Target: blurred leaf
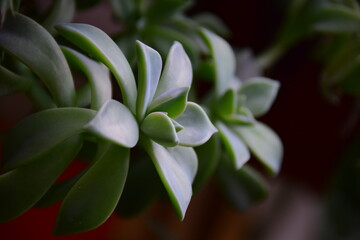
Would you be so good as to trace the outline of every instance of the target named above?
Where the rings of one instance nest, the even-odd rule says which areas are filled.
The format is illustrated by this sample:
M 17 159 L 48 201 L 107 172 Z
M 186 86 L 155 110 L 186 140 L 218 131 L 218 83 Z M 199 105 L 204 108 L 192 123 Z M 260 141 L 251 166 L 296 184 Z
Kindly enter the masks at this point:
M 184 163 L 181 165 L 177 162 L 180 160 L 172 156 L 168 149 L 150 140 L 147 139 L 143 141 L 145 149 L 151 158 L 164 185 L 170 197 L 170 199 L 178 215 L 182 219 L 184 219 L 186 211 L 192 195 L 192 191 L 191 180 L 188 176 L 187 171 L 191 166 L 187 167 L 184 165 L 187 163 L 184 159 Z
M 172 122 L 172 121 L 165 113 L 161 112 L 153 112 L 146 116 L 141 125 L 141 130 L 154 141 L 164 146 L 169 146 L 169 147 L 178 145 L 179 140 L 176 131 L 175 127 Z
M 249 109 L 245 107 L 239 107 L 235 113 L 229 116 L 226 116 L 222 118 L 228 123 L 231 123 L 243 125 L 250 125 L 254 123 L 255 119 L 253 115 Z
M 192 17 L 195 21 L 203 27 L 210 30 L 215 33 L 221 36 L 226 38 L 230 36 L 231 32 L 231 31 L 226 25 L 221 18 L 211 13 L 208 13 L 204 12 L 206 13 L 201 13 L 196 15 Z
M 206 184 L 215 171 L 218 165 L 221 151 L 219 139 L 217 135 L 213 135 L 207 142 L 200 146 L 195 148 L 198 158 L 198 171 L 195 178 L 193 185 L 194 191 L 197 191 Z
M 260 202 L 267 198 L 269 190 L 269 188 L 266 182 L 261 175 L 249 166 L 245 165 L 240 170 L 234 170 L 233 168 L 224 166 L 220 167 L 218 173 L 221 187 L 223 191 L 229 202 L 239 211 L 246 211 L 255 204 Z
M 47 30 L 53 35 L 57 33 L 57 32 L 54 27 L 55 26 L 62 23 L 71 22 L 75 14 L 75 0 L 55 0 L 53 4 L 49 13 L 45 20 L 43 21 L 42 26 Z
M 254 54 L 251 50 L 247 48 L 240 51 L 236 52 L 236 76 L 241 79 L 239 80 L 246 81 L 250 78 L 253 77 L 260 76 L 262 75 L 262 71 L 261 67 L 258 62 L 257 62 Z
M 0 96 L 8 95 L 9 94 L 19 92 L 25 92 L 29 90 L 31 86 L 31 81 L 25 78 L 10 71 L 4 67 L 0 65 Z
M 19 122 L 13 129 L 11 129 L 6 139 L 4 149 L 4 170 L 7 171 L 17 167 L 21 167 L 34 161 L 37 156 L 39 156 L 66 139 L 82 132 L 83 126 L 94 117 L 95 113 L 93 110 L 77 108 L 56 108 L 39 112 L 32 115 Z
M 151 22 L 162 22 L 166 21 L 177 13 L 181 11 L 192 3 L 191 2 L 190 0 L 156 0 L 158 1 L 153 1 L 149 8 L 147 9 L 145 17 Z
M 158 111 L 165 112 L 167 113 L 169 117 L 174 118 L 180 115 L 185 109 L 187 101 L 189 91 L 189 87 L 183 87 L 181 88 L 173 89 L 166 92 L 154 99 L 149 107 L 148 111 L 151 112 Z
M 56 102 L 60 106 L 73 106 L 75 102 L 75 89 L 70 70 L 64 57 L 59 47 L 50 34 L 37 23 L 30 19 L 20 14 L 11 15 L 10 14 L 2 28 L 0 28 L 0 48 L 18 59 L 30 68 L 47 86 L 54 97 Z
M 230 88 L 230 84 L 232 80 L 235 75 L 235 66 L 236 62 L 234 53 L 231 47 L 225 40 L 208 30 L 203 28 L 200 32 L 210 51 L 211 56 L 214 60 L 215 71 L 216 79 L 215 86 L 216 96 L 219 97 L 223 95 Z
M 128 62 L 122 52 L 109 36 L 101 30 L 93 26 L 85 24 L 75 23 L 66 23 L 57 26 L 56 28 L 60 33 L 62 35 L 70 41 L 106 65 L 114 75 L 120 87 L 123 99 L 126 106 L 135 114 L 137 92 L 134 75 Z
M 132 0 L 109 0 L 112 10 L 116 17 L 126 23 L 131 23 L 137 20 L 134 17 L 136 11 L 136 1 Z
M 206 114 L 204 110 L 197 104 L 192 102 L 188 102 L 185 111 L 179 117 L 175 119 L 178 123 L 184 127 L 184 129 L 177 133 L 179 140 L 179 145 L 186 146 L 198 146 L 204 144 L 217 130 L 213 125 Z
M 138 125 L 135 118 L 132 114 L 128 108 L 121 103 L 114 100 L 110 100 L 104 103 L 93 119 L 84 126 L 85 130 L 99 137 L 118 145 L 125 147 L 131 148 L 135 146 L 139 138 L 139 132 Z
M 254 77 L 245 82 L 239 90 L 239 94 L 245 96 L 245 105 L 252 113 L 255 117 L 259 117 L 267 113 L 271 107 L 277 95 L 279 87 L 279 82 L 266 78 L 262 77 Z
M 129 150 L 113 144 L 105 143 L 95 161 L 81 178 L 72 188 L 65 198 L 61 206 L 57 219 L 56 226 L 54 232 L 57 235 L 61 235 L 72 234 L 91 230 L 102 224 L 111 214 L 114 210 L 120 198 L 124 186 L 128 171 L 129 163 Z
M 7 11 L 10 10 L 13 14 L 16 11 L 18 11 L 21 0 L 0 0 L 0 14 L 1 18 L 0 21 L 1 27 L 4 22 L 6 17 L 6 15 Z
M 329 32 L 335 33 L 352 32 L 359 32 L 360 28 L 360 17 L 359 13 L 347 7 L 343 6 L 339 4 L 326 4 L 323 8 L 319 10 L 318 14 L 314 17 L 313 22 L 311 28 L 316 31 Z
M 221 138 L 227 152 L 232 161 L 233 165 L 232 165 L 235 169 L 239 169 L 250 159 L 250 155 L 249 151 L 243 142 L 237 134 L 235 133 L 224 124 L 220 122 L 217 122 L 216 125 L 219 131 L 220 135 Z
M 92 99 L 91 89 L 92 90 L 89 82 L 87 82 L 76 91 L 76 106 L 79 107 L 86 107 L 90 106 Z
M 17 217 L 33 206 L 46 192 L 73 159 L 80 148 L 81 144 L 81 140 L 79 136 L 76 136 L 68 139 L 45 153 L 36 157 L 38 159 L 30 164 L 15 169 L 0 175 L 0 193 L 2 197 L 0 199 L 0 222 L 8 221 Z
M 107 101 L 111 99 L 112 95 L 112 88 L 110 76 L 109 71 L 104 65 L 94 61 L 82 54 L 72 49 L 66 47 L 62 47 L 62 50 L 69 64 L 76 69 L 80 70 L 85 73 L 90 83 L 91 91 L 91 109 L 97 110 Z
M 138 119 L 143 119 L 147 110 L 147 109 L 153 98 L 158 85 L 162 67 L 162 61 L 161 57 L 158 52 L 142 43 L 138 40 L 136 44 L 137 48 L 137 56 L 139 77 L 138 78 L 138 87 L 137 108 L 136 112 Z
M 259 122 L 254 122 L 254 124 L 250 126 L 233 126 L 232 129 L 236 132 L 247 145 L 254 154 L 273 176 L 279 173 L 281 165 L 283 154 L 283 146 L 281 141 L 274 131 L 264 124 Z

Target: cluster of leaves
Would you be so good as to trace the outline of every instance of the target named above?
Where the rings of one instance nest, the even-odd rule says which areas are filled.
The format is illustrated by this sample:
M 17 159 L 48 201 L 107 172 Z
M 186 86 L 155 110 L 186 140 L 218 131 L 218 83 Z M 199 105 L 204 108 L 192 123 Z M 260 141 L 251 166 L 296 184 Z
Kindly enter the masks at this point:
M 0 30 L 0 49 L 4 52 L 0 70 L 1 95 L 23 92 L 30 97 L 38 111 L 19 122 L 7 133 L 4 149 L 3 172 L 0 177 L 0 222 L 15 218 L 34 206 L 46 206 L 62 201 L 55 230 L 55 234 L 69 234 L 90 230 L 102 224 L 116 208 L 123 215 L 132 215 L 142 210 L 152 201 L 166 193 L 180 218 L 183 219 L 194 190 L 199 189 L 216 172 L 227 196 L 240 209 L 245 209 L 255 202 L 262 200 L 267 194 L 266 184 L 261 175 L 248 165 L 251 150 L 272 175 L 276 175 L 280 170 L 282 155 L 282 144 L 276 134 L 268 127 L 255 119 L 269 110 L 276 96 L 279 86 L 277 81 L 262 77 L 240 79 L 236 72 L 235 54 L 227 42 L 209 29 L 221 29 L 222 24 L 211 17 L 200 17 L 203 27 L 183 15 L 182 11 L 189 1 L 175 0 L 141 1 L 111 0 L 115 14 L 126 24 L 125 31 L 112 39 L 98 28 L 86 24 L 72 23 L 62 23 L 70 20 L 69 15 L 60 14 L 69 6 L 74 9 L 74 5 L 65 5 L 70 0 L 59 0 L 55 4 L 43 26 L 22 14 L 8 12 Z M 89 161 L 88 167 L 74 177 L 64 181 L 56 182 L 60 174 L 66 169 L 73 159 L 85 156 Z M 193 82 L 193 71 L 207 78 L 215 87 L 201 99 L 189 92 Z M 82 72 L 89 81 L 79 88 L 75 88 L 71 70 Z M 121 92 L 121 99 L 113 99 L 111 77 L 115 78 Z M 72 47 L 60 46 L 51 34 L 59 34 L 70 42 Z M 134 39 L 140 39 L 162 48 L 160 53 L 141 42 Z M 162 62 L 163 52 L 168 52 L 164 66 Z M 133 73 L 135 68 L 138 72 L 137 81 Z M 13 1 L 5 1 L 10 7 Z M 204 108 L 194 102 L 202 102 Z

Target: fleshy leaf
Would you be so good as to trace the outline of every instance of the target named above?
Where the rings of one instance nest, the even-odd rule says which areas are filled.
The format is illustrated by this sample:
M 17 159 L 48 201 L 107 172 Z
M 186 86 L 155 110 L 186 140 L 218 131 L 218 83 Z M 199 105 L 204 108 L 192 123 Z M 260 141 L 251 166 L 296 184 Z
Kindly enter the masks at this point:
M 59 24 L 67 22 L 71 22 L 75 14 L 76 7 L 75 4 L 75 0 L 56 0 L 58 1 L 54 1 L 54 3 L 49 14 L 46 18 L 44 22 L 42 24 L 44 28 L 48 30 L 51 34 L 53 34 L 57 33 L 54 27 L 55 26 Z
M 56 226 L 54 232 L 57 235 L 61 235 L 77 233 L 91 230 L 102 224 L 111 214 L 114 210 L 120 198 L 124 186 L 128 171 L 129 163 L 129 149 L 124 148 L 110 143 L 103 143 L 107 145 L 99 151 L 103 151 L 97 156 L 93 164 L 73 187 L 64 199 L 58 215 Z
M 254 77 L 245 82 L 239 90 L 239 94 L 245 96 L 245 105 L 252 113 L 256 117 L 262 116 L 262 115 L 266 114 L 271 107 L 277 95 L 279 87 L 279 82 L 267 78 L 259 77 Z
M 198 158 L 198 171 L 195 178 L 193 185 L 194 191 L 198 191 L 203 185 L 207 183 L 208 180 L 213 174 L 217 168 L 219 162 L 221 150 L 220 145 L 220 141 L 217 135 L 213 135 L 207 142 L 200 146 L 195 148 Z
M 150 140 L 146 139 L 144 142 L 144 146 L 146 150 L 151 158 L 170 197 L 170 199 L 177 213 L 181 219 L 184 219 L 186 211 L 192 195 L 192 191 L 191 180 L 188 176 L 182 165 L 179 165 L 178 161 L 174 158 L 166 148 Z
M 188 87 L 190 88 L 192 81 L 192 68 L 191 63 L 187 55 L 182 46 L 179 42 L 175 42 L 172 46 L 168 54 L 164 68 L 158 86 L 154 99 L 156 99 L 161 95 L 168 92 L 178 88 Z
M 17 124 L 9 133 L 5 142 L 4 163 L 4 170 L 6 171 L 29 163 L 35 158 L 55 146 L 59 143 L 72 136 L 81 133 L 84 125 L 94 117 L 95 111 L 87 109 L 75 108 L 55 108 L 36 113 L 26 118 Z
M 37 157 L 36 161 L 8 172 L 7 172 L 0 176 L 0 193 L 2 197 L 0 199 L 0 222 L 8 221 L 20 215 L 33 206 L 46 192 L 73 159 L 76 155 L 81 145 L 81 140 L 78 135 L 67 140 L 53 148 L 49 151 L 42 155 Z
M 201 34 L 207 45 L 210 50 L 211 56 L 214 59 L 216 80 L 215 89 L 217 97 L 222 96 L 230 87 L 231 81 L 233 80 L 235 73 L 235 63 L 236 65 L 235 55 L 230 45 L 223 39 L 210 31 L 206 29 L 202 29 Z
M 241 211 L 245 211 L 255 204 L 260 202 L 264 200 L 268 195 L 269 187 L 263 177 L 253 169 L 249 166 L 245 165 L 241 169 L 237 170 L 227 166 L 220 167 L 218 173 L 221 186 L 224 194 L 227 198 L 237 210 Z
M 189 147 L 175 146 L 177 147 L 173 147 L 167 148 L 169 152 L 178 163 L 179 165 L 183 170 L 191 182 L 192 183 L 196 175 L 198 167 L 198 159 L 195 151 L 193 148 Z
M 239 169 L 250 159 L 250 155 L 249 151 L 243 142 L 238 135 L 237 135 L 230 129 L 224 124 L 220 122 L 219 121 L 216 125 L 219 131 L 221 138 L 230 157 L 234 164 L 235 169 Z
M 17 92 L 23 92 L 29 90 L 31 85 L 31 81 L 16 74 L 10 71 L 4 67 L 0 65 L 0 80 L 1 78 L 0 85 L 0 96 L 1 96 Z
M 176 130 L 174 125 L 172 121 L 165 113 L 161 112 L 153 112 L 146 116 L 141 125 L 141 130 L 149 137 L 153 140 L 162 145 L 172 147 L 170 146 L 175 146 L 178 144 L 179 140 L 177 136 Z
M 161 195 L 165 192 L 166 193 L 160 178 L 151 159 L 147 156 L 141 156 L 140 157 L 131 161 L 129 172 L 124 189 L 119 202 L 116 208 L 116 212 L 123 216 L 129 217 L 137 215 L 144 211 L 149 205 Z
M 106 101 L 111 99 L 112 95 L 112 88 L 111 81 L 108 68 L 101 64 L 90 59 L 84 55 L 72 49 L 66 47 L 62 47 L 62 50 L 70 65 L 75 68 L 80 70 L 85 73 L 90 83 L 91 89 L 91 109 L 98 110 Z
M 238 99 L 237 101 L 237 96 L 234 89 L 230 88 L 230 89 L 226 91 L 226 92 L 219 100 L 216 104 L 217 104 L 217 108 L 216 109 L 222 117 L 223 116 L 229 116 L 235 113 L 236 113 L 237 109 Z
M 281 141 L 274 131 L 264 124 L 256 121 L 253 125 L 249 126 L 239 126 L 233 127 L 234 131 L 240 136 L 250 149 L 255 155 L 263 164 L 271 174 L 276 175 L 280 170 L 282 160 L 283 152 L 283 146 Z
M 183 88 L 179 88 L 168 91 L 154 99 L 152 103 L 149 107 L 149 112 L 159 111 L 163 112 L 165 112 L 170 116 L 168 117 L 174 118 L 178 117 L 185 109 L 187 101 L 189 91 L 189 87 L 181 87 Z
M 213 125 L 206 114 L 204 110 L 197 104 L 192 102 L 188 102 L 185 110 L 182 115 L 175 119 L 175 120 L 185 128 L 183 130 L 177 133 L 179 140 L 179 144 L 185 146 L 198 146 L 206 142 L 217 130 Z
M 248 108 L 244 107 L 239 107 L 237 110 L 237 112 L 229 116 L 222 117 L 226 120 L 226 122 L 230 123 L 246 125 L 251 125 L 255 120 L 255 119 L 252 113 Z
M 230 30 L 223 21 L 222 19 L 215 15 L 210 13 L 208 13 L 204 12 L 206 13 L 201 13 L 194 16 L 191 18 L 193 19 L 203 27 L 204 27 L 214 32 L 215 33 L 221 35 L 219 36 L 227 37 L 229 36 L 231 32 Z
M 84 127 L 85 130 L 92 133 L 97 136 L 119 145 L 125 147 L 131 148 L 135 146 L 138 140 L 139 136 L 139 132 L 138 125 L 135 118 L 132 114 L 128 108 L 121 103 L 114 100 L 110 100 L 105 103 L 97 113 L 95 117 L 88 123 Z
M 139 73 L 138 86 L 137 109 L 137 115 L 138 119 L 143 119 L 145 115 L 146 111 L 154 96 L 159 80 L 161 72 L 162 66 L 162 61 L 161 57 L 158 52 L 142 43 L 139 41 L 137 41 L 137 54 Z
M 34 21 L 20 14 L 9 14 L 4 24 L 0 29 L 0 48 L 4 50 L 11 55 L 14 56 L 30 68 L 45 84 L 54 97 L 56 103 L 60 106 L 73 106 L 75 103 L 75 89 L 69 67 L 59 47 L 51 35 L 42 27 Z
M 134 113 L 136 104 L 137 92 L 134 75 L 128 62 L 122 52 L 109 36 L 101 30 L 93 26 L 85 24 L 75 23 L 66 23 L 57 26 L 56 29 L 65 37 L 73 43 L 106 65 L 114 75 L 120 87 L 123 99 L 126 106 Z

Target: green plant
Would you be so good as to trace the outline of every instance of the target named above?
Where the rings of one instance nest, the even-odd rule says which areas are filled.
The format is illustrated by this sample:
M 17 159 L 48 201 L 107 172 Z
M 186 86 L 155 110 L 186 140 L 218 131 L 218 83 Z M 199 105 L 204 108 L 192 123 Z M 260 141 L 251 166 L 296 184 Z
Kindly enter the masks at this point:
M 70 234 L 90 230 L 102 224 L 116 208 L 127 216 L 140 211 L 158 196 L 163 196 L 163 186 L 158 187 L 160 179 L 179 217 L 183 219 L 194 189 L 199 189 L 216 171 L 227 195 L 237 208 L 244 210 L 253 203 L 261 200 L 267 195 L 266 184 L 261 175 L 248 165 L 244 166 L 250 157 L 249 148 L 271 174 L 275 175 L 279 172 L 282 156 L 282 144 L 276 134 L 268 127 L 255 119 L 269 110 L 276 96 L 279 86 L 279 82 L 263 77 L 256 77 L 239 80 L 235 72 L 235 55 L 229 44 L 223 39 L 203 26 L 211 26 L 215 29 L 221 29 L 222 23 L 208 18 L 198 18 L 198 22 L 183 16 L 181 12 L 188 1 L 173 0 L 145 1 L 112 1 L 116 15 L 128 26 L 125 31 L 114 37 L 126 51 L 127 59 L 113 40 L 98 28 L 86 24 L 64 23 L 72 18 L 62 13 L 74 8 L 74 0 L 69 6 L 58 0 L 44 23 L 48 30 L 24 15 L 6 10 L 15 10 L 15 1 L 2 1 L 3 24 L 0 30 L 0 49 L 4 52 L 0 72 L 1 95 L 24 92 L 31 98 L 36 108 L 35 112 L 18 123 L 7 134 L 4 146 L 3 172 L 0 178 L 0 206 L 0 221 L 7 221 L 20 215 L 33 206 L 47 206 L 62 200 L 62 206 L 58 216 L 55 234 Z M 89 161 L 88 167 L 72 178 L 62 182 L 54 182 L 76 157 L 83 158 Z M 193 86 L 193 74 L 195 79 L 204 78 L 213 83 L 213 90 L 200 97 L 190 90 Z M 71 70 L 83 72 L 89 82 L 76 89 Z M 110 72 L 115 79 L 121 91 L 121 98 L 113 99 Z M 161 53 L 168 52 L 163 69 L 161 54 L 140 41 L 134 42 L 138 38 L 161 48 Z M 60 35 L 74 45 L 68 47 L 57 44 L 69 44 L 63 39 L 57 37 L 58 43 L 50 33 Z M 157 174 L 153 173 L 149 158 L 155 166 Z M 121 2 L 130 8 L 116 8 Z M 136 195 L 131 187 L 142 188 Z M 132 72 L 138 70 L 137 81 Z M 154 187 L 151 191 L 145 189 L 147 185 Z M 133 205 L 126 209 L 122 208 L 124 204 Z M 191 55 L 191 60 L 185 50 Z

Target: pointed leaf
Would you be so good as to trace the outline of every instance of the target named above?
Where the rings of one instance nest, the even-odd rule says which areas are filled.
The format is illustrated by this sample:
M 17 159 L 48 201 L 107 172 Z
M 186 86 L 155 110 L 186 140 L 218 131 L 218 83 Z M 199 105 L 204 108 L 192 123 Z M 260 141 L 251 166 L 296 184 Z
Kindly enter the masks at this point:
M 230 129 L 224 124 L 221 122 L 217 122 L 216 125 L 219 131 L 222 140 L 229 155 L 229 156 L 233 162 L 233 167 L 234 165 L 235 169 L 239 169 L 250 159 L 250 155 L 249 151 L 239 136 L 238 136 Z
M 240 170 L 235 170 L 230 167 L 225 167 L 223 166 L 219 168 L 219 176 L 220 184 L 224 193 L 227 198 L 237 210 L 242 211 L 246 211 L 255 204 L 260 202 L 264 200 L 268 195 L 269 189 L 268 185 L 262 176 L 249 166 L 245 165 Z
M 179 144 L 185 146 L 198 146 L 206 142 L 217 130 L 213 125 L 206 114 L 204 110 L 197 104 L 192 102 L 188 102 L 185 110 L 182 115 L 175 119 L 175 120 L 185 128 L 183 130 L 177 133 L 179 140 Z
M 31 86 L 31 81 L 12 72 L 0 65 L 0 96 L 1 96 L 17 92 L 23 92 L 28 90 Z
M 79 150 L 81 145 L 81 140 L 79 136 L 77 136 L 69 139 L 58 145 L 36 159 L 33 163 L 18 168 L 0 175 L 0 195 L 2 196 L 0 199 L 0 222 L 8 221 L 20 215 L 33 206 L 46 192 L 73 159 Z
M 162 145 L 167 146 L 175 146 L 178 144 L 179 140 L 177 136 L 176 130 L 174 125 L 172 121 L 165 113 L 161 112 L 153 112 L 146 116 L 141 125 L 141 130 L 149 137 L 153 140 Z
M 192 195 L 192 190 L 191 181 L 185 171 L 175 158 L 174 158 L 166 148 L 150 140 L 146 139 L 144 142 L 144 146 L 152 160 L 169 195 L 172 203 L 178 215 L 182 219 L 184 219 L 186 211 Z
M 4 163 L 4 170 L 9 170 L 30 163 L 35 158 L 71 136 L 81 133 L 84 125 L 94 117 L 95 113 L 93 110 L 76 108 L 58 108 L 42 111 L 34 114 L 26 118 L 17 124 L 9 133 L 5 142 Z
M 155 99 L 167 92 L 179 88 L 190 87 L 192 82 L 192 68 L 191 63 L 187 55 L 182 46 L 179 42 L 175 42 L 172 46 L 168 54 L 162 75 L 161 76 L 155 96 L 154 100 Z
M 138 125 L 135 118 L 132 114 L 128 108 L 121 103 L 114 100 L 110 100 L 105 103 L 97 113 L 95 117 L 88 123 L 84 127 L 85 130 L 92 133 L 97 136 L 119 145 L 126 147 L 131 148 L 135 146 L 138 140 L 139 136 L 139 132 Z
M 73 106 L 75 102 L 75 89 L 70 70 L 64 57 L 58 45 L 48 32 L 36 22 L 20 14 L 9 14 L 6 21 L 0 30 L 0 48 L 18 59 L 30 68 L 45 84 L 54 97 L 56 102 L 60 106 Z
M 138 87 L 137 108 L 137 112 L 136 112 L 138 119 L 143 119 L 147 109 L 153 98 L 158 85 L 162 67 L 162 61 L 161 57 L 158 52 L 142 43 L 139 41 L 137 41 L 137 53 L 139 77 L 138 82 L 139 80 Z
M 82 54 L 72 49 L 66 47 L 62 47 L 62 50 L 66 58 L 71 66 L 85 73 L 90 83 L 91 91 L 91 109 L 97 110 L 108 100 L 112 99 L 112 88 L 111 81 L 108 68 L 107 69 L 104 65 L 94 61 Z
M 70 41 L 106 65 L 114 75 L 121 89 L 122 96 L 125 104 L 134 114 L 136 103 L 137 93 L 134 75 L 128 62 L 122 52 L 109 36 L 101 30 L 93 26 L 85 24 L 75 23 L 67 23 L 56 26 L 56 28 L 60 33 L 62 35 Z
M 280 139 L 274 131 L 264 124 L 256 121 L 253 125 L 249 126 L 239 126 L 233 127 L 234 131 L 240 136 L 250 149 L 255 155 L 264 165 L 271 174 L 276 175 L 280 170 L 282 160 L 283 152 L 283 147 L 282 143 Z
M 267 78 L 259 77 L 254 77 L 245 82 L 239 90 L 239 94 L 245 96 L 245 105 L 252 113 L 256 117 L 262 116 L 262 115 L 266 114 L 271 107 L 277 95 L 280 84 L 276 81 Z
M 195 151 L 193 148 L 189 147 L 175 146 L 177 147 L 173 147 L 167 148 L 169 152 L 178 163 L 179 165 L 187 176 L 191 183 L 193 182 L 197 172 L 198 166 L 198 159 Z
M 214 60 L 215 66 L 216 82 L 215 89 L 217 97 L 222 96 L 229 88 L 232 80 L 235 74 L 235 63 L 236 65 L 235 55 L 230 45 L 223 39 L 212 32 L 206 29 L 202 29 L 201 34 L 208 47 L 210 50 L 211 56 Z
M 87 231 L 95 228 L 102 224 L 111 214 L 114 210 L 120 198 L 124 186 L 128 171 L 129 163 L 129 149 L 124 148 L 110 143 L 106 145 L 93 164 L 89 169 L 72 188 L 65 198 L 59 212 L 54 233 L 58 235 L 72 234 Z
M 168 117 L 174 118 L 178 117 L 185 110 L 189 91 L 189 87 L 182 87 L 184 88 L 179 88 L 171 90 L 168 91 L 154 99 L 152 103 L 149 107 L 149 112 L 150 112 L 158 111 L 165 112 L 170 116 Z

